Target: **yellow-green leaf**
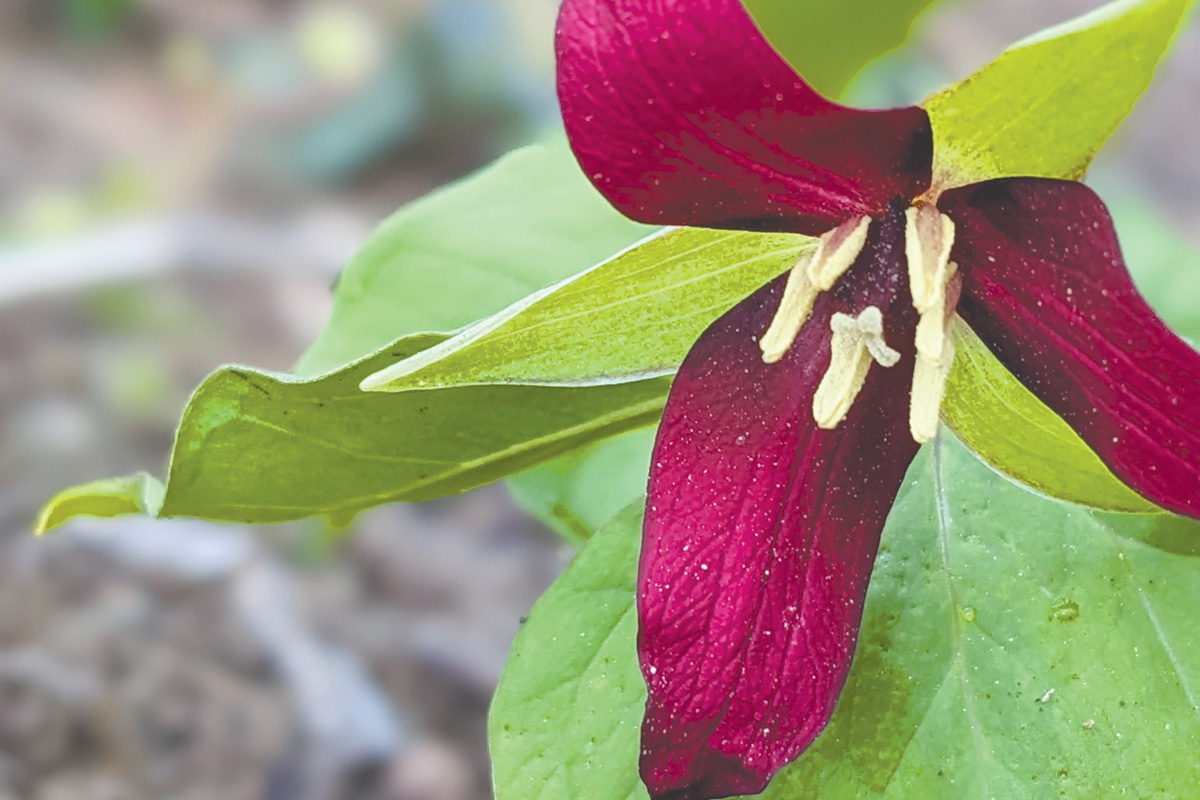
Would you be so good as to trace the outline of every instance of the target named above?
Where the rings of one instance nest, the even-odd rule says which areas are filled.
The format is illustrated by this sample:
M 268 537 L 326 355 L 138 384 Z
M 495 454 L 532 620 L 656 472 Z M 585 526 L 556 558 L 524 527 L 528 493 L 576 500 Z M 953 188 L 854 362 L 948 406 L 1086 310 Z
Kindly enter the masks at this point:
M 56 495 L 41 509 L 34 526 L 35 533 L 41 534 L 53 529 L 75 516 L 111 517 L 134 513 L 155 515 L 161 506 L 165 489 L 162 482 L 144 472 L 130 475 L 98 480 L 63 490 Z
M 342 523 L 365 508 L 389 502 L 426 499 L 479 486 L 608 436 L 655 423 L 665 399 L 669 381 L 660 379 L 585 389 L 491 386 L 392 394 L 359 392 L 359 381 L 382 366 L 442 340 L 443 336 L 428 334 L 404 338 L 383 352 L 338 371 L 312 379 L 229 366 L 211 374 L 191 398 L 179 425 L 161 505 L 137 501 L 125 478 L 86 485 L 61 494 L 43 513 L 46 528 L 76 514 L 143 512 L 247 522 L 271 522 L 321 515 Z
M 497 383 L 540 385 L 598 385 L 673 372 L 696 339 L 711 322 L 761 285 L 790 268 L 813 240 L 805 236 L 686 228 L 659 234 L 600 265 L 519 302 L 438 345 L 369 377 L 363 388 L 392 391 Z
M 942 409 L 943 419 L 976 454 L 997 469 L 1053 497 L 1105 510 L 1146 513 L 1159 510 L 1121 483 L 1067 424 L 1007 372 L 965 323 L 957 319 L 953 329 L 956 356 Z
M 908 38 L 914 20 L 936 0 L 803 0 L 745 0 L 745 5 L 768 40 L 800 75 L 815 88 L 831 97 L 837 97 L 866 63 L 903 44 Z
M 935 141 L 935 181 L 947 188 L 997 177 L 1019 175 L 1077 179 L 1084 174 L 1092 158 L 1143 93 L 1194 0 L 1116 0 L 1087 15 L 1046 30 L 1015 45 L 971 77 L 938 94 L 924 104 L 932 119 Z
M 493 313 L 535 291 L 590 267 L 655 230 L 626 219 L 608 204 L 583 175 L 563 137 L 515 150 L 474 174 L 403 207 L 382 223 L 369 237 L 339 277 L 331 317 L 322 332 L 302 358 L 297 370 L 307 375 L 330 371 L 377 351 L 396 339 L 421 331 L 452 331 Z

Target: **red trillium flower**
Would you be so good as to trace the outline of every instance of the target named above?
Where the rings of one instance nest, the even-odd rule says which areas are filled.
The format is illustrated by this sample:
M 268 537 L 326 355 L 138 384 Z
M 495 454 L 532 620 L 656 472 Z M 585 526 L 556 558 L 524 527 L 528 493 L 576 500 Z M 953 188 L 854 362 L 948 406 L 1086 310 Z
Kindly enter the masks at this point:
M 848 674 L 882 526 L 919 445 L 934 436 L 954 350 L 947 328 L 956 312 L 1019 380 L 1074 428 L 1117 477 L 1147 499 L 1171 511 L 1200 519 L 1200 355 L 1168 330 L 1137 293 L 1125 269 L 1110 217 L 1101 201 L 1079 182 L 1010 177 L 964 186 L 934 184 L 931 121 L 921 107 L 863 112 L 820 97 L 772 50 L 737 0 L 564 0 L 557 36 L 559 95 L 572 148 L 594 185 L 626 216 L 649 223 L 819 235 L 815 251 L 715 322 L 696 342 L 678 372 L 662 420 L 652 463 L 638 583 L 640 663 L 650 692 L 642 732 L 641 775 L 655 800 L 708 798 L 760 791 L 778 770 L 808 747 L 827 724 Z

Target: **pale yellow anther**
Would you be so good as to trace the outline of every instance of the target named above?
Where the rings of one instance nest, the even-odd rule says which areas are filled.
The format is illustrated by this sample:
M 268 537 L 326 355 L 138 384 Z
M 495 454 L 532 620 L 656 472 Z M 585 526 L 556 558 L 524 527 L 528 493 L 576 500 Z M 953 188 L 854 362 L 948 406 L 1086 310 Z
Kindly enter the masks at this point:
M 953 273 L 954 267 L 949 260 L 955 236 L 955 226 L 950 218 L 942 214 L 932 205 L 917 206 L 906 209 L 906 230 L 905 247 L 911 292 L 915 309 L 922 313 L 928 310 L 944 296 L 945 287 Z
M 791 271 L 778 309 L 771 323 L 759 342 L 764 363 L 775 363 L 785 355 L 810 315 L 817 296 L 820 292 L 829 290 L 855 261 L 865 245 L 871 217 L 863 217 L 850 220 L 821 236 L 815 249 L 801 257 Z
M 809 279 L 807 267 L 812 258 L 812 252 L 803 254 L 791 271 L 777 312 L 768 328 L 759 341 L 763 362 L 768 363 L 775 363 L 783 357 L 794 341 L 804 323 L 810 314 L 818 292 Z
M 941 358 L 936 360 L 929 359 L 918 353 L 915 363 L 910 406 L 910 431 L 915 441 L 921 444 L 930 440 L 937 434 L 941 406 L 954 357 L 954 346 L 950 336 L 946 335 L 943 342 Z
M 917 442 L 926 442 L 936 435 L 941 405 L 954 356 L 954 348 L 946 327 L 958 297 L 957 265 L 949 260 L 955 236 L 954 223 L 930 204 L 907 208 L 905 246 L 912 299 L 919 316 L 915 339 L 916 355 L 910 407 L 910 431 Z M 947 297 L 948 288 L 953 281 L 953 300 Z
M 946 270 L 947 281 L 938 288 L 931 304 L 919 312 L 919 319 L 915 337 L 915 344 L 918 355 L 932 361 L 939 361 L 943 358 L 944 344 L 947 340 L 947 324 L 954 308 L 947 308 L 948 300 L 947 291 L 957 272 L 957 265 L 950 261 Z M 950 303 L 957 303 L 957 290 L 954 295 Z
M 865 245 L 871 221 L 869 215 L 857 219 L 851 219 L 834 229 L 822 235 L 812 260 L 808 266 L 809 279 L 818 291 L 828 291 L 856 260 Z
M 829 321 L 833 332 L 830 363 L 814 395 L 813 404 L 813 415 L 818 426 L 824 429 L 834 429 L 845 417 L 862 388 L 873 360 L 885 367 L 895 366 L 901 355 L 883 341 L 883 314 L 876 306 L 869 306 L 856 317 L 836 312 Z

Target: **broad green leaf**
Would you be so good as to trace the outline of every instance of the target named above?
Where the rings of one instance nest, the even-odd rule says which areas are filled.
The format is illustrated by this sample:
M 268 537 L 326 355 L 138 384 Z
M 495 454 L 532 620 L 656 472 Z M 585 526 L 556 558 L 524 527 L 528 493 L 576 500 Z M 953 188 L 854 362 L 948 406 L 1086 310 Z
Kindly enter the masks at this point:
M 582 800 L 587 797 L 608 800 L 645 800 L 648 796 L 637 775 L 638 730 L 646 693 L 635 655 L 636 616 L 633 601 L 642 504 L 638 502 L 621 512 L 592 539 L 534 607 L 514 643 L 488 717 L 495 800 Z
M 137 513 L 155 516 L 161 506 L 165 489 L 160 481 L 144 472 L 131 475 L 98 480 L 64 490 L 55 495 L 40 511 L 34 527 L 36 533 L 41 534 L 59 526 L 72 517 L 81 516 L 112 517 L 126 514 Z
M 1193 622 L 1200 603 L 1200 559 L 1149 546 L 1163 528 L 1178 541 L 1181 526 L 1196 543 L 1200 525 L 1168 515 L 1103 514 L 1040 497 L 988 470 L 950 437 L 941 437 L 918 457 L 888 522 L 872 579 L 854 666 L 831 724 L 813 747 L 779 776 L 762 796 L 768 800 L 888 798 L 1062 798 L 1080 800 L 1106 796 L 1189 797 L 1200 780 L 1200 631 Z M 597 533 L 573 569 L 551 589 L 522 634 L 493 709 L 490 728 L 498 800 L 528 796 L 566 800 L 604 795 L 587 791 L 589 786 L 618 787 L 614 797 L 627 797 L 636 775 L 641 694 L 627 685 L 637 676 L 634 623 L 623 621 L 631 606 L 638 544 L 633 524 Z M 586 574 L 604 573 L 603 594 L 590 594 Z
M 966 325 L 956 317 L 953 333 L 956 353 L 941 415 L 957 436 L 993 467 L 1053 497 L 1112 511 L 1153 512 L 1159 510 L 1120 482 L 1067 424 L 1011 375 Z
M 404 207 L 379 226 L 339 277 L 331 318 L 317 340 L 301 360 L 297 370 L 305 375 L 331 371 L 383 348 L 396 339 L 416 332 L 453 330 L 492 313 L 530 293 L 596 264 L 654 230 L 623 218 L 590 186 L 563 140 L 516 150 L 478 173 Z
M 1180 26 L 1193 0 L 1116 0 L 1087 15 L 1046 30 L 1015 45 L 971 77 L 938 94 L 924 104 L 932 119 L 935 143 L 935 183 L 947 188 L 1002 176 L 1022 175 L 1077 179 L 1084 174 L 1092 158 L 1148 86 L 1155 69 Z
M 660 234 L 581 274 L 524 299 L 443 343 L 373 375 L 363 388 L 391 391 L 493 383 L 552 385 L 602 384 L 673 372 L 697 338 L 712 321 L 760 286 L 790 268 L 814 240 L 804 236 L 683 228 Z
M 873 578 L 856 663 L 833 722 L 815 747 L 775 782 L 769 797 L 1045 797 L 1085 798 L 1151 792 L 1167 797 L 1185 797 L 1200 778 L 1200 764 L 1193 755 L 1200 742 L 1200 709 L 1193 687 L 1200 678 L 1200 638 L 1190 617 L 1200 597 L 1200 560 L 1162 552 L 1125 536 L 1170 523 L 1168 517 L 1100 515 L 1034 496 L 990 473 L 946 439 L 909 473 L 915 482 L 893 511 Z
M 667 388 L 665 380 L 593 392 L 535 389 L 461 391 L 387 401 L 359 396 L 356 380 L 445 338 L 415 332 L 455 328 L 494 312 L 520 297 L 597 263 L 655 230 L 621 217 L 589 186 L 564 141 L 517 150 L 481 172 L 398 211 L 373 234 L 339 279 L 332 317 L 297 369 L 303 374 L 339 372 L 309 379 L 238 368 L 219 370 L 195 393 L 180 425 L 161 513 L 266 522 L 321 513 L 342 519 L 367 506 L 395 500 L 424 499 L 493 480 L 617 432 L 654 423 Z M 40 525 L 47 529 L 76 514 L 160 513 L 131 477 L 100 481 L 63 491 L 45 507 Z M 383 347 L 380 356 L 351 363 Z
M 850 81 L 866 63 L 901 45 L 907 40 L 914 21 L 935 0 L 837 0 L 745 0 L 745 5 L 772 45 L 804 79 L 821 92 L 832 97 L 840 95 Z
M 177 433 L 160 513 L 249 522 L 272 522 L 321 514 L 342 522 L 365 508 L 393 501 L 427 499 L 481 485 L 605 437 L 653 423 L 661 410 L 668 383 L 660 379 L 586 390 L 533 387 L 487 387 L 393 394 L 360 393 L 358 383 L 383 365 L 442 340 L 440 335 L 411 336 L 377 355 L 332 374 L 308 380 L 239 367 L 225 367 L 208 378 L 191 398 Z M 87 506 L 79 495 L 68 510 Z
M 537 466 L 507 479 L 508 488 L 516 503 L 569 541 L 577 544 L 588 538 L 620 510 L 645 493 L 655 432 L 651 427 L 626 433 L 594 444 L 586 449 Z

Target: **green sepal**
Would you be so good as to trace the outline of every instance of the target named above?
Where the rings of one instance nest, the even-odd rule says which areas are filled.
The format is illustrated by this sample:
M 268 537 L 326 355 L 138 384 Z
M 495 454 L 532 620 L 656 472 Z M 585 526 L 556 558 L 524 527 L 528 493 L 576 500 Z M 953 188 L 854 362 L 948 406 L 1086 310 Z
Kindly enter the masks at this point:
M 599 385 L 673 373 L 699 335 L 715 319 L 763 284 L 791 267 L 815 241 L 810 237 L 788 234 L 768 234 L 684 228 L 658 234 L 589 270 L 533 295 L 472 326 L 451 339 L 370 376 L 362 388 L 372 391 L 400 391 L 486 384 L 558 385 L 563 386 Z
M 596 264 L 656 230 L 627 220 L 594 191 L 562 138 L 547 143 L 520 148 L 473 174 L 398 209 L 372 233 L 338 278 L 330 320 L 300 361 L 296 371 L 310 375 L 332 371 L 388 346 L 391 341 L 422 331 L 452 331 L 495 312 L 529 294 Z
M 828 97 L 840 96 L 851 80 L 869 62 L 905 43 L 918 16 L 934 4 L 936 0 L 836 0 L 745 0 L 744 4 L 770 43 L 809 84 Z
M 962 320 L 956 317 L 952 330 L 956 355 L 942 408 L 942 420 L 982 459 L 1000 471 L 1052 497 L 1109 511 L 1153 513 L 1162 511 L 1129 489 L 1115 477 L 1072 428 L 1012 376 Z
M 1092 159 L 1149 85 L 1155 70 L 1184 21 L 1194 0 L 1116 0 L 1090 13 L 1045 30 L 1018 43 L 969 78 L 933 96 L 923 104 L 932 119 L 935 147 L 934 186 L 944 189 L 999 177 L 1028 176 L 1074 179 L 1082 177 Z

